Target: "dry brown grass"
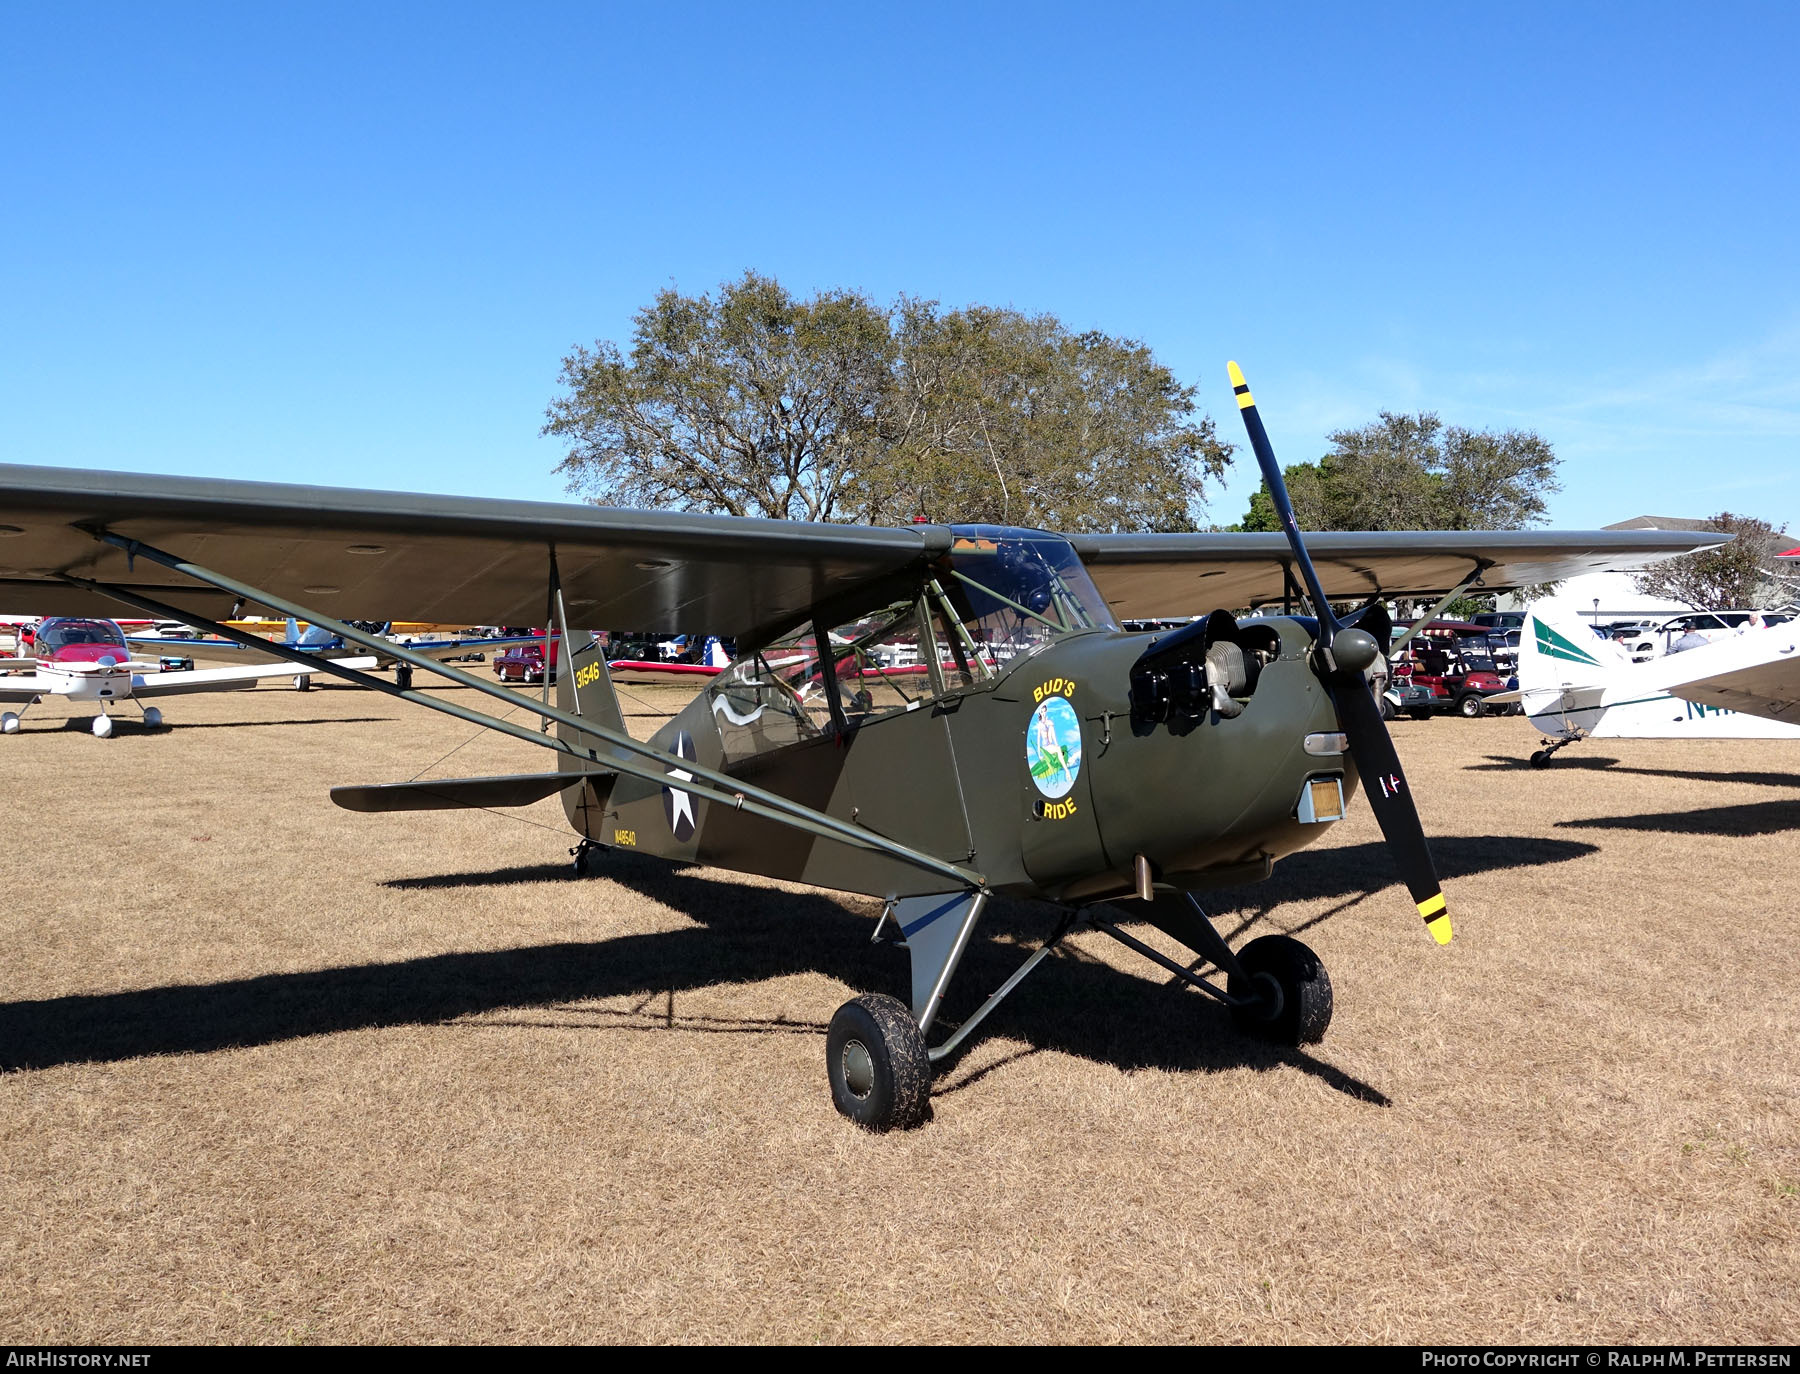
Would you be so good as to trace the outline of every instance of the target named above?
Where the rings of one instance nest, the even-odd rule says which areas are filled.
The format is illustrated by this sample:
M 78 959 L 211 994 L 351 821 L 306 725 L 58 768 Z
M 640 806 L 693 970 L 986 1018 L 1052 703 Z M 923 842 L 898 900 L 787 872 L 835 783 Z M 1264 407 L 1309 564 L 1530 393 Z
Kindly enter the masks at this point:
M 328 782 L 406 778 L 469 735 L 467 727 L 366 693 L 263 690 L 168 703 L 172 731 L 97 741 L 42 706 L 0 747 L 7 829 L 0 1062 L 33 1066 L 0 1075 L 0 1341 L 1106 1341 L 1794 1341 L 1800 1334 L 1800 1141 L 1790 923 L 1800 834 L 1800 745 L 1604 741 L 1566 752 L 1549 774 L 1516 767 L 1534 738 L 1520 721 L 1400 723 L 1395 731 L 1448 877 L 1458 941 L 1433 947 L 1384 864 L 1366 807 L 1268 884 L 1218 903 L 1228 928 L 1303 931 L 1332 970 L 1339 1017 L 1313 1053 L 1277 1054 L 1238 1038 L 1214 1007 L 1092 934 L 1025 986 L 972 1051 L 940 1077 L 933 1124 L 905 1136 L 860 1135 L 831 1111 L 822 1066 L 822 1024 L 854 990 L 904 988 L 904 953 L 867 945 L 870 904 L 637 859 L 577 882 L 554 802 L 511 814 L 351 815 L 327 803 Z M 1042 913 L 1002 911 L 965 968 L 964 1005 L 1005 973 Z M 437 769 L 445 776 L 543 766 L 530 746 L 482 737 Z

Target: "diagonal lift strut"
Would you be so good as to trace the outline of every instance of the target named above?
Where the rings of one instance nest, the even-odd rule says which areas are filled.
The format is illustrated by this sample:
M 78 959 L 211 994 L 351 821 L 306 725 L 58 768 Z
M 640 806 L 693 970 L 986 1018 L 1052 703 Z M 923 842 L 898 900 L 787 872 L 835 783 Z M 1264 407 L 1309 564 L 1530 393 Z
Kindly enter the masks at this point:
M 318 613 L 309 608 L 141 542 L 99 529 L 97 539 L 241 598 L 320 627 L 348 642 L 442 677 L 513 707 L 522 705 L 546 719 L 611 746 L 606 755 L 386 680 L 240 631 L 123 587 L 64 573 L 64 580 L 164 618 L 181 620 L 223 637 L 384 693 L 641 780 L 676 789 L 823 838 L 886 855 L 950 880 L 959 888 L 985 888 L 982 875 L 812 809 L 731 776 L 675 756 L 578 715 L 524 700 L 505 688 Z M 687 782 L 672 776 L 674 770 L 691 775 Z M 643 765 L 622 754 L 648 760 Z

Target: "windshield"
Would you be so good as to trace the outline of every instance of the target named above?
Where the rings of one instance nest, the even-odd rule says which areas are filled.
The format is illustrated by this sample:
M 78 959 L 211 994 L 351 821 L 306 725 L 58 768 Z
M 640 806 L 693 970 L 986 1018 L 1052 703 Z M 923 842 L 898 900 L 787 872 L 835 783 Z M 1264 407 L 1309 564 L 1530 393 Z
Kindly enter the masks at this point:
M 125 640 L 119 628 L 110 621 L 94 619 L 52 619 L 44 622 L 38 629 L 36 641 L 40 651 L 53 653 L 65 647 L 79 645 L 104 645 L 125 649 Z
M 1116 621 L 1067 541 L 1042 533 L 996 526 L 960 525 L 952 527 L 955 538 L 950 555 L 939 563 L 939 582 L 961 624 L 979 649 L 998 661 L 1011 658 L 1069 632 L 1093 628 L 1117 628 Z

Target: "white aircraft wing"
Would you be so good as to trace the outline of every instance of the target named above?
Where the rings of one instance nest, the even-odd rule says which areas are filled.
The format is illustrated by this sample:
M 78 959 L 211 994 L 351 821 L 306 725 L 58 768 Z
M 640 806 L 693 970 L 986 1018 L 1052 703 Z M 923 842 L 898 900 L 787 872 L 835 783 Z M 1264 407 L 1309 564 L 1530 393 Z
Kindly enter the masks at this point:
M 1790 622 L 1766 629 L 1753 631 L 1659 660 L 1658 665 L 1683 676 L 1666 684 L 1670 693 L 1685 700 L 1800 726 L 1800 629 Z
M 309 676 L 321 671 L 317 665 L 260 665 L 133 675 L 133 697 L 145 697 L 248 688 L 263 680 Z M 337 660 L 343 666 L 368 670 L 377 664 L 373 657 Z
M 55 690 L 47 684 L 47 680 L 36 674 L 14 676 L 0 676 L 0 702 L 29 702 L 42 695 L 50 694 Z

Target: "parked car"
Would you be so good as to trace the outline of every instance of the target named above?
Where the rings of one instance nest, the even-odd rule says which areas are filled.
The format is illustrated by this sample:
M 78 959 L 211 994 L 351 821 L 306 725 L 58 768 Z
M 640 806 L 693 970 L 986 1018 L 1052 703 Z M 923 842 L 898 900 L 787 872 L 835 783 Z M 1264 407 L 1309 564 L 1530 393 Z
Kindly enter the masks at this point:
M 1634 661 L 1642 662 L 1668 653 L 1676 641 L 1693 630 L 1709 641 L 1721 640 L 1756 627 L 1758 622 L 1765 626 L 1783 623 L 1793 617 L 1785 613 L 1770 611 L 1727 610 L 1716 612 L 1700 612 L 1645 621 L 1634 627 L 1622 627 L 1609 636 L 1628 652 Z
M 541 639 L 537 642 L 513 646 L 494 656 L 492 667 L 500 681 L 539 685 L 544 679 L 544 647 Z M 552 636 L 550 642 L 550 681 L 555 683 L 560 649 L 560 636 Z

